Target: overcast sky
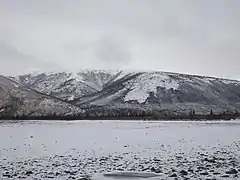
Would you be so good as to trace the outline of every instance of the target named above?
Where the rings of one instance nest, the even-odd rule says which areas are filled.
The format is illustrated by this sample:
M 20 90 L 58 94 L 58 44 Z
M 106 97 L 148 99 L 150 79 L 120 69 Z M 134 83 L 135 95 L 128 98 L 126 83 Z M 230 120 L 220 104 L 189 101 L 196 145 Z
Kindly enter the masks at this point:
M 240 79 L 240 0 L 0 0 L 0 74 L 11 75 L 36 70 L 48 71 L 57 70 L 74 70 L 87 68 L 104 69 L 124 69 L 169 71 Z

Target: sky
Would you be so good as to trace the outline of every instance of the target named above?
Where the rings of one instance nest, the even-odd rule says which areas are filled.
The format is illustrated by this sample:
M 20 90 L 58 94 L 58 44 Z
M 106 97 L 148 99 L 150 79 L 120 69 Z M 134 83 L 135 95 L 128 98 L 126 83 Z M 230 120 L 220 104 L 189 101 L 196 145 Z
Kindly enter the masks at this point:
M 83 69 L 108 69 L 147 70 L 167 71 L 221 77 L 235 79 L 240 79 L 240 0 L 234 0 L 111 0 L 0 0 L 0 74 L 7 75 L 23 74 L 32 71 L 61 71 L 65 70 L 76 71 Z

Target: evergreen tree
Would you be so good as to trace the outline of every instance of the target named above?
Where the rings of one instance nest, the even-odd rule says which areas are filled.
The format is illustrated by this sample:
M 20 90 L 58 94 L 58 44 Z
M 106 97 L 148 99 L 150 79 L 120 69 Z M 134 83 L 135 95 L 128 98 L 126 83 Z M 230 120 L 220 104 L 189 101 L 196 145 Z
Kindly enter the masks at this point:
M 195 116 L 196 114 L 195 109 L 192 110 L 192 115 Z
M 212 108 L 210 111 L 210 115 L 213 116 L 214 114 Z

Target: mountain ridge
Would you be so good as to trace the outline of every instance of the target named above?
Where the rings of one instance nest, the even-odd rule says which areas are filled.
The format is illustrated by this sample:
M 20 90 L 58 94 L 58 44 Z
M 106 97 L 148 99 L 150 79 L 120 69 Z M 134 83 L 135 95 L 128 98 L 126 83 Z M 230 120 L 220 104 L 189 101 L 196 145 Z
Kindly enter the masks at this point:
M 30 116 L 28 115 L 36 116 L 56 114 L 56 115 L 77 114 L 84 111 L 77 106 L 76 106 L 56 97 L 53 97 L 40 92 L 20 83 L 13 80 L 7 77 L 0 75 L 0 116 Z
M 47 96 L 49 99 L 53 98 L 59 102 L 68 104 L 74 107 L 79 108 L 78 113 L 84 112 L 81 109 L 88 109 L 100 107 L 110 110 L 126 109 L 130 109 L 148 111 L 165 111 L 173 113 L 188 113 L 193 109 L 200 114 L 207 114 L 212 110 L 216 113 L 220 113 L 225 111 L 234 112 L 240 110 L 240 81 L 223 78 L 176 73 L 159 71 L 141 71 L 87 70 L 76 72 L 57 72 L 51 73 L 47 72 L 33 73 L 21 75 L 13 77 L 5 77 L 15 81 L 31 91 L 35 91 L 35 93 Z
M 10 77 L 12 78 L 17 77 L 24 75 L 28 75 L 33 74 L 31 75 L 47 74 L 47 75 L 60 73 L 64 72 L 69 73 L 75 73 L 75 74 L 79 72 L 95 71 L 96 72 L 105 72 L 114 73 L 118 72 L 133 73 L 142 73 L 159 72 L 172 74 L 181 75 L 192 76 L 206 78 L 213 78 L 223 80 L 235 81 L 240 82 L 240 80 L 238 79 L 233 79 L 225 77 L 221 77 L 212 75 L 192 74 L 190 73 L 174 72 L 170 71 L 154 70 L 145 70 L 127 69 L 79 69 L 78 71 L 74 70 L 69 70 L 43 71 L 31 71 L 24 73 L 13 75 L 7 75 L 1 74 L 1 76 Z

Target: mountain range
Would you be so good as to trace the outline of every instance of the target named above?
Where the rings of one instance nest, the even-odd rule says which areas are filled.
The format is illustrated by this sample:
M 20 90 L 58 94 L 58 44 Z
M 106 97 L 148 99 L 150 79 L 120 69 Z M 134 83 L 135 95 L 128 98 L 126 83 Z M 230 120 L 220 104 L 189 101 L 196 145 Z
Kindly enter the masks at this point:
M 235 112 L 240 110 L 240 81 L 209 77 L 157 71 L 151 72 L 110 71 L 104 70 L 82 70 L 78 72 L 63 72 L 31 73 L 12 77 L 0 76 L 0 114 L 9 115 L 30 115 L 35 116 L 53 114 L 63 115 L 74 114 L 80 114 L 94 108 L 121 109 L 148 111 L 167 111 L 176 114 L 185 114 L 194 108 L 194 112 L 198 114 L 208 114 L 211 110 L 215 113 L 230 112 Z

